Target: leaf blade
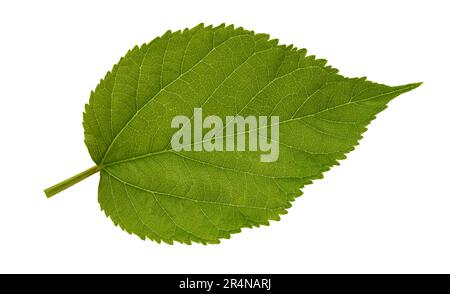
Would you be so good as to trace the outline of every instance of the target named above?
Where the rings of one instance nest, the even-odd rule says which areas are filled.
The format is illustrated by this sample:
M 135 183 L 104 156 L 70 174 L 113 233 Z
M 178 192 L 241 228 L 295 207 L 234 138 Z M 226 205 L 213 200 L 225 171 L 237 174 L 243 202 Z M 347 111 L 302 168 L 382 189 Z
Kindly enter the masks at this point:
M 84 115 L 85 139 L 92 158 L 101 168 L 101 180 L 99 186 L 99 201 L 102 209 L 114 222 L 130 233 L 159 242 L 204 243 L 216 243 L 243 228 L 269 224 L 269 220 L 279 220 L 280 215 L 286 213 L 293 200 L 302 193 L 300 189 L 314 179 L 323 177 L 323 173 L 334 165 L 356 146 L 367 126 L 391 99 L 418 86 L 418 84 L 391 87 L 370 82 L 365 79 L 348 79 L 337 74 L 337 70 L 325 65 L 326 61 L 306 55 L 306 50 L 279 45 L 268 37 L 238 28 L 220 26 L 215 28 L 199 26 L 194 29 L 168 33 L 146 45 L 132 49 L 107 75 L 92 94 Z M 170 147 L 171 128 L 170 121 L 175 115 L 186 115 L 192 119 L 194 108 L 202 107 L 205 116 L 216 115 L 222 118 L 231 115 L 276 115 L 280 117 L 280 159 L 270 164 L 260 162 L 258 153 L 246 152 L 175 152 Z

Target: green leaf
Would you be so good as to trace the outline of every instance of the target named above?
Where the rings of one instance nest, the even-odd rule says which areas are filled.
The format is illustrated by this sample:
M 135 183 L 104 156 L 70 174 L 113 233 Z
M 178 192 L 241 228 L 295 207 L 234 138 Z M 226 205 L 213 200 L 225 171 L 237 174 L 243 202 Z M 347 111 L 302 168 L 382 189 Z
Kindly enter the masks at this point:
M 55 194 L 93 173 L 100 171 L 99 202 L 102 210 L 121 228 L 140 237 L 170 243 L 176 241 L 189 244 L 193 242 L 216 243 L 243 228 L 269 224 L 269 220 L 279 220 L 281 214 L 285 214 L 292 201 L 301 194 L 300 189 L 345 158 L 345 154 L 354 149 L 370 121 L 395 97 L 417 87 L 419 83 L 393 87 L 370 82 L 363 78 L 346 78 L 339 75 L 336 69 L 326 65 L 325 60 L 306 55 L 306 50 L 280 45 L 265 34 L 259 34 L 232 26 L 206 27 L 200 25 L 192 29 L 167 33 L 140 47 L 134 47 L 107 74 L 92 93 L 84 114 L 85 141 L 95 166 L 85 172 L 46 190 L 48 196 Z M 225 120 L 225 116 L 279 116 L 279 160 L 264 163 L 260 159 L 261 152 L 245 151 L 175 151 L 171 146 L 171 138 L 175 131 L 171 126 L 172 119 L 179 114 L 193 118 L 194 108 L 202 108 L 203 116 L 215 115 Z

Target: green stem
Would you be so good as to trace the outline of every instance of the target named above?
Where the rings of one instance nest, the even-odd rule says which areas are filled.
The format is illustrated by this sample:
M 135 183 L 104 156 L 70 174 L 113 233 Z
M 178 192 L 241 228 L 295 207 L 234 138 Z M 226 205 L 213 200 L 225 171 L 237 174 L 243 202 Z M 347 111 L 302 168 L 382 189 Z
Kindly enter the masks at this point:
M 58 193 L 85 179 L 101 170 L 99 166 L 94 166 L 78 174 L 59 183 L 55 185 L 44 190 L 45 194 L 46 194 L 47 198 L 49 198 Z

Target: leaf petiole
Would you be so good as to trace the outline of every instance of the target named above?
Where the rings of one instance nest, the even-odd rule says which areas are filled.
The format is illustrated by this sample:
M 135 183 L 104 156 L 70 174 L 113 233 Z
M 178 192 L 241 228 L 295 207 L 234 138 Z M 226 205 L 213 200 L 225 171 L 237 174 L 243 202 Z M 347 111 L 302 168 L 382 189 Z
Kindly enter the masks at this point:
M 49 198 L 68 188 L 77 183 L 96 173 L 101 169 L 100 167 L 96 165 L 80 173 L 61 182 L 44 190 L 44 191 L 46 195 L 48 199 Z

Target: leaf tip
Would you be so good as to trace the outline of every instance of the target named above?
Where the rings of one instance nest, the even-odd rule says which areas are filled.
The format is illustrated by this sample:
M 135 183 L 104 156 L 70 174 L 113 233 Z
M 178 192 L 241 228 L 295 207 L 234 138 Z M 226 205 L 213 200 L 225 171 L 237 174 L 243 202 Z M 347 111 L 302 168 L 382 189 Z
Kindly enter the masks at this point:
M 424 83 L 422 82 L 415 82 L 417 83 L 413 83 L 406 85 L 405 84 L 405 88 L 406 86 L 410 89 L 408 90 L 412 90 L 422 85 Z
M 402 93 L 408 92 L 417 88 L 421 85 L 422 85 L 423 82 L 415 82 L 417 83 L 412 83 L 403 85 L 396 87 L 398 90 L 399 91 Z

